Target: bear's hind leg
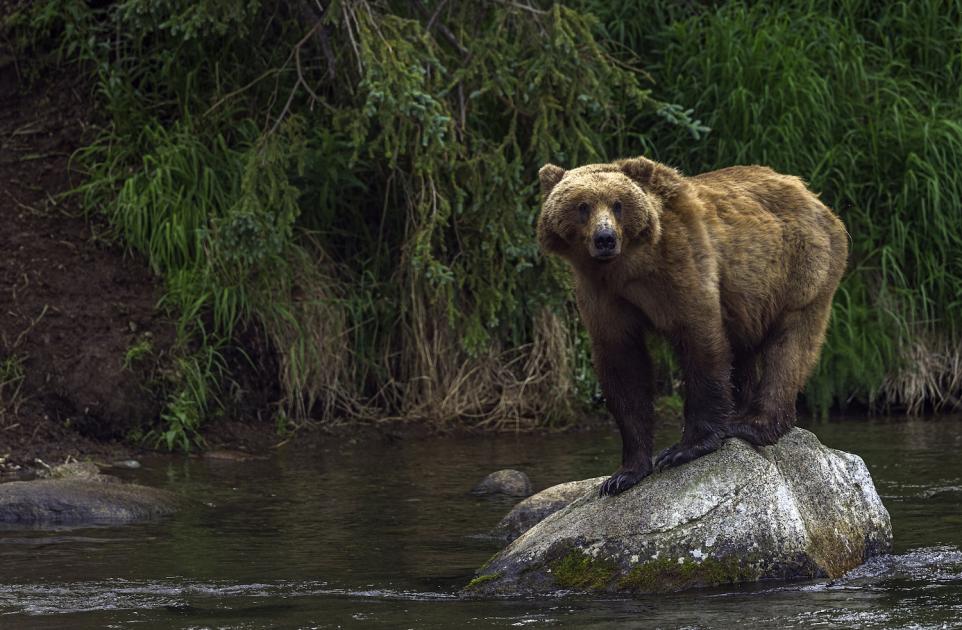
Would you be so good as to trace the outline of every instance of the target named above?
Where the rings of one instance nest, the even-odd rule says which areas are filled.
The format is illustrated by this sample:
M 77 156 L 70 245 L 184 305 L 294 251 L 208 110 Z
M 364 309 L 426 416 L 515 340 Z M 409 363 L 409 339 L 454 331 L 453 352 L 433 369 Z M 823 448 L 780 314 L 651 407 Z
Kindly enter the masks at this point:
M 773 444 L 794 426 L 796 419 L 796 398 L 817 363 L 827 327 L 831 306 L 832 291 L 818 297 L 811 303 L 799 310 L 786 313 L 772 330 L 767 343 L 760 353 L 762 376 L 750 407 L 739 415 L 731 425 L 730 434 L 760 446 Z

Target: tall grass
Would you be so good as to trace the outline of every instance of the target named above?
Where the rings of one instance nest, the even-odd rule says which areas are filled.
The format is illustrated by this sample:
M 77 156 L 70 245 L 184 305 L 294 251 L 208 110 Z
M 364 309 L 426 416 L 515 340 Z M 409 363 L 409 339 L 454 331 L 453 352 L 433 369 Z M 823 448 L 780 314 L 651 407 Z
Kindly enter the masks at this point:
M 849 269 L 836 298 L 826 350 L 807 392 L 809 402 L 820 409 L 857 400 L 875 406 L 919 408 L 958 403 L 962 302 L 962 178 L 957 167 L 962 160 L 962 3 L 930 0 L 890 3 L 806 0 L 773 4 L 728 2 L 710 10 L 660 2 L 675 13 L 653 23 L 649 16 L 610 5 L 607 20 L 611 36 L 646 59 L 662 97 L 694 109 L 713 132 L 699 142 L 667 126 L 649 130 L 658 157 L 693 173 L 730 165 L 757 163 L 802 176 L 845 219 L 852 241 Z

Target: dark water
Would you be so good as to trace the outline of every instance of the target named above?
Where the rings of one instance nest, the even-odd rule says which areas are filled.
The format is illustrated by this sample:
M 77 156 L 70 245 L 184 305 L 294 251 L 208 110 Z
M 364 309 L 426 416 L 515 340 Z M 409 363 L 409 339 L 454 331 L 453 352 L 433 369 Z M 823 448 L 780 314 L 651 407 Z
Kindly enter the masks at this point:
M 142 470 L 126 472 L 124 477 L 176 490 L 204 503 L 167 521 L 126 527 L 40 531 L 0 530 L 0 628 L 62 627 L 67 628 L 135 627 L 214 628 L 303 627 L 307 628 L 612 627 L 761 628 L 962 628 L 962 417 L 904 421 L 841 420 L 810 426 L 827 445 L 857 453 L 866 460 L 894 523 L 896 554 L 876 560 L 840 580 L 735 587 L 638 598 L 572 596 L 497 602 L 461 602 L 454 594 L 498 547 L 481 536 L 513 505 L 511 500 L 476 499 L 465 492 L 485 473 L 508 466 L 527 470 L 537 489 L 568 480 L 605 474 L 614 467 L 619 442 L 613 433 L 577 433 L 553 436 L 445 438 L 398 442 L 333 443 L 298 452 L 282 450 L 269 460 L 239 463 L 177 458 L 146 459 Z

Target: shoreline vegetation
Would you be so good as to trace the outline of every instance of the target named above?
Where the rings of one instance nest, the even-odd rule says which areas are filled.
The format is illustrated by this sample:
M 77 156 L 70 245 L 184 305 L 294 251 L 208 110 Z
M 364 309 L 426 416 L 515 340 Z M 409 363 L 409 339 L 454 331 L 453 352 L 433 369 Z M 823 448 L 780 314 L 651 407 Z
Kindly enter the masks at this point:
M 107 242 L 154 275 L 156 323 L 132 329 L 104 361 L 134 375 L 150 405 L 135 416 L 71 412 L 37 400 L 50 423 L 81 423 L 85 434 L 174 450 L 203 446 L 211 425 L 241 416 L 282 436 L 304 425 L 328 427 L 386 419 L 439 429 L 518 430 L 563 428 L 594 411 L 598 389 L 563 267 L 539 254 L 534 236 L 538 167 L 548 161 L 570 166 L 642 153 L 692 174 L 735 164 L 758 163 L 804 178 L 845 221 L 851 238 L 850 265 L 837 295 L 822 361 L 800 402 L 810 413 L 855 410 L 919 413 L 958 408 L 962 386 L 962 177 L 956 174 L 962 150 L 962 2 L 799 1 L 764 7 L 724 1 L 713 5 L 655 0 L 642 11 L 634 2 L 390 2 L 383 0 L 270 3 L 242 0 L 88 2 L 76 0 L 4 3 L 0 32 L 0 69 L 22 95 L 62 88 L 49 77 L 72 74 L 85 108 L 82 133 L 67 153 L 73 178 L 47 211 L 70 208 L 90 226 L 88 239 Z M 29 372 L 42 364 L 29 342 L 34 316 L 3 332 L 0 361 L 0 425 L 13 425 L 34 388 Z M 670 352 L 655 351 L 662 405 L 677 410 L 679 386 Z M 21 212 L 9 199 L 0 199 L 4 212 Z M 31 150 L 16 157 L 27 170 Z

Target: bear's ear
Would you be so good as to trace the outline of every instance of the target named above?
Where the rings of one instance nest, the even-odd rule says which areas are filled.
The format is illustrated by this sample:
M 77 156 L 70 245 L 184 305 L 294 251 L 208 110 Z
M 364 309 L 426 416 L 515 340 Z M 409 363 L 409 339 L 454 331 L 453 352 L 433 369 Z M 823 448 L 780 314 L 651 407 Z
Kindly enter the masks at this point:
M 567 244 L 564 240 L 557 232 L 555 226 L 551 225 L 543 215 L 539 219 L 536 230 L 537 232 L 537 238 L 543 252 L 547 254 L 557 254 L 566 250 Z
M 553 164 L 548 163 L 539 170 L 539 177 L 542 195 L 543 200 L 547 198 L 551 191 L 563 177 L 565 173 L 564 169 Z
M 622 172 L 645 190 L 653 192 L 665 199 L 669 199 L 678 193 L 684 184 L 683 176 L 675 169 L 642 157 L 621 160 L 615 163 Z

